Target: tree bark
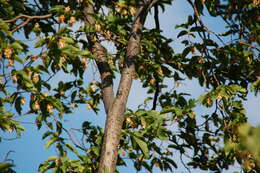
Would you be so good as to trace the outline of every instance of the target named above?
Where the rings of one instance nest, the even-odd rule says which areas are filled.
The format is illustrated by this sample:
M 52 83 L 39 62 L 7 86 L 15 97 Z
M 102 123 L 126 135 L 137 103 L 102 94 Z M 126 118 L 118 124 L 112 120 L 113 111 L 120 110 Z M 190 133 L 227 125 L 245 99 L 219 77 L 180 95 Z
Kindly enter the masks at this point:
M 105 130 L 105 134 L 103 142 L 101 156 L 98 173 L 114 173 L 116 165 L 118 154 L 118 145 L 120 141 L 121 136 L 121 132 L 124 119 L 123 114 L 124 114 L 130 90 L 134 76 L 135 70 L 135 60 L 140 51 L 140 44 L 141 32 L 146 14 L 144 16 L 141 12 L 137 17 L 132 26 L 132 34 L 128 42 L 127 51 L 125 59 L 125 64 L 122 70 L 120 81 L 116 97 L 114 100 L 113 104 L 109 111 L 107 116 Z
M 131 34 L 130 38 L 128 42 L 126 56 L 124 61 L 125 63 L 121 73 L 120 81 L 116 97 L 112 99 L 108 98 L 112 93 L 113 89 L 112 87 L 113 81 L 109 79 L 108 86 L 105 85 L 105 79 L 107 75 L 113 77 L 108 70 L 107 72 L 108 65 L 103 54 L 103 49 L 100 43 L 96 42 L 93 47 L 94 49 L 93 54 L 98 56 L 98 67 L 101 74 L 102 84 L 107 87 L 102 88 L 102 92 L 106 111 L 107 115 L 105 129 L 105 133 L 102 146 L 101 157 L 100 159 L 98 173 L 114 173 L 116 166 L 117 159 L 118 155 L 118 145 L 120 141 L 121 136 L 121 132 L 124 119 L 123 113 L 124 114 L 129 94 L 134 76 L 135 70 L 135 60 L 140 51 L 140 43 L 141 33 L 144 23 L 147 14 L 149 10 L 158 0 L 151 0 L 145 3 L 142 1 L 138 1 L 138 8 L 131 30 Z M 86 4 L 85 7 L 86 20 L 86 24 L 94 24 L 95 20 L 91 17 L 86 15 L 89 14 L 94 13 L 93 6 L 90 4 Z
M 99 70 L 102 84 L 101 92 L 105 109 L 106 113 L 107 115 L 110 108 L 112 104 L 114 99 L 113 84 L 113 75 L 108 63 L 106 59 L 107 51 L 98 41 L 93 42 L 89 36 L 87 36 L 88 40 L 90 43 L 90 51 L 91 51 L 93 55 L 97 57 L 96 62 L 97 65 Z M 89 15 L 90 14 L 94 14 L 93 4 L 84 4 L 85 22 L 86 25 L 95 24 L 96 20 Z

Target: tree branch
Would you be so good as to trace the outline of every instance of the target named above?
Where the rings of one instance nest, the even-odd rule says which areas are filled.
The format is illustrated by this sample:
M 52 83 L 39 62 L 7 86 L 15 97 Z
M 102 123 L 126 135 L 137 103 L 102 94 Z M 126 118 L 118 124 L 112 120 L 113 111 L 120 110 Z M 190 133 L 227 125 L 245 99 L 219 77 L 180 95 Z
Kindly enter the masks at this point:
M 157 78 L 155 78 L 155 86 L 156 88 L 153 101 L 153 105 L 152 110 L 156 110 L 157 102 L 160 90 L 159 79 Z M 157 30 L 160 30 L 159 16 L 158 5 L 155 5 L 154 12 L 154 14 L 155 26 Z
M 94 42 L 92 40 L 89 35 L 88 37 L 87 35 L 88 40 L 90 43 L 90 50 L 94 56 L 95 55 L 97 57 L 96 62 L 97 65 L 101 76 L 102 87 L 101 91 L 104 105 L 105 109 L 107 115 L 112 104 L 114 99 L 113 84 L 113 77 L 112 72 L 108 63 L 106 59 L 107 51 L 98 41 Z M 85 24 L 88 25 L 95 24 L 95 19 L 88 14 L 94 14 L 94 9 L 92 4 L 85 4 L 84 12 L 86 16 L 85 20 Z
M 105 130 L 105 135 L 103 141 L 102 149 L 101 153 L 101 157 L 99 165 L 98 173 L 102 173 L 106 172 L 113 173 L 115 170 L 118 154 L 118 145 L 120 141 L 121 136 L 121 132 L 124 119 L 123 113 L 124 114 L 129 94 L 134 76 L 135 70 L 135 64 L 137 55 L 140 53 L 140 46 L 141 34 L 148 10 L 145 10 L 146 8 L 142 6 L 144 4 L 139 4 L 139 7 L 137 11 L 138 14 L 132 25 L 131 33 L 132 33 L 128 42 L 126 56 L 124 62 L 125 62 L 124 66 L 122 70 L 120 81 L 116 97 L 114 100 L 113 104 L 108 113 L 106 121 Z M 152 2 L 156 2 L 159 0 L 151 1 Z M 150 5 L 147 6 L 150 7 Z
M 27 25 L 31 20 L 38 19 L 45 19 L 49 18 L 53 16 L 54 15 L 50 14 L 39 16 L 31 16 L 23 14 L 21 14 L 17 16 L 12 19 L 6 20 L 3 21 L 7 23 L 12 23 L 17 21 L 18 20 L 22 18 L 25 18 L 26 20 L 20 24 L 14 29 L 10 32 L 15 32 L 19 30 L 21 28 Z

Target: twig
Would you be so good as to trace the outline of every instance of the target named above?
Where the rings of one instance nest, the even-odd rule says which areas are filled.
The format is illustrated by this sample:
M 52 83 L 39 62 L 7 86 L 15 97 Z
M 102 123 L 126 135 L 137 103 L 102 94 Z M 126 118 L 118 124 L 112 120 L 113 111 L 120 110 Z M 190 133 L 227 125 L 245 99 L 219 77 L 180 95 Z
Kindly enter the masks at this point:
M 66 132 L 68 136 L 70 141 L 78 148 L 84 151 L 86 151 L 86 149 L 78 144 L 74 139 L 68 130 L 63 127 L 61 128 Z
M 16 28 L 11 31 L 11 32 L 15 32 L 21 28 L 27 25 L 31 20 L 38 19 L 45 19 L 49 18 L 53 16 L 54 15 L 50 14 L 39 16 L 31 16 L 23 14 L 21 14 L 17 16 L 12 19 L 6 20 L 3 21 L 7 23 L 12 23 L 17 21 L 18 20 L 22 18 L 25 18 L 26 19 L 23 23 L 19 24 Z
M 190 169 L 187 167 L 182 158 L 182 154 L 181 153 L 180 158 L 181 162 L 185 168 L 186 168 L 189 173 L 191 173 Z
M 68 131 L 70 130 L 68 130 L 62 126 L 61 125 L 62 130 L 64 130 L 67 134 L 69 138 L 70 141 L 78 148 L 84 151 L 86 151 L 86 149 L 78 144 L 77 141 L 75 141 L 70 132 Z M 53 119 L 57 124 L 58 121 L 55 115 L 53 115 Z
M 17 136 L 18 137 L 10 138 L 6 138 L 0 137 L 0 139 L 7 141 L 11 141 L 21 138 Z
M 219 35 L 212 31 L 207 28 L 201 19 L 197 8 L 195 4 L 190 0 L 187 1 L 190 3 L 194 10 L 194 13 L 201 26 L 203 27 L 203 30 L 204 28 L 206 32 L 214 34 L 219 40 L 223 45 L 226 45 L 224 41 L 219 37 Z M 203 38 L 206 39 L 206 35 L 204 31 L 202 32 L 203 34 Z
M 6 155 L 4 159 L 4 161 L 10 160 L 8 158 L 11 153 L 16 151 L 10 150 L 9 150 Z
M 252 48 L 258 50 L 256 51 L 260 51 L 260 48 L 259 48 L 254 45 L 252 45 L 242 41 L 241 41 L 238 43 L 246 45 Z

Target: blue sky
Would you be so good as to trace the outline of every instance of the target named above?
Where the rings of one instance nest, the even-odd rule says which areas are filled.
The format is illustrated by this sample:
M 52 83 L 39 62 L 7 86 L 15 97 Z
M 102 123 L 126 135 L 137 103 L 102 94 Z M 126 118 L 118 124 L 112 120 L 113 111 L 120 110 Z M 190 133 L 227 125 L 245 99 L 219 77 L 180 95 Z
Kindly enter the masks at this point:
M 3 140 L 0 144 L 0 161 L 4 160 L 6 153 L 11 150 L 15 152 L 10 153 L 9 159 L 13 159 L 16 166 L 15 169 L 18 173 L 37 173 L 38 165 L 50 156 L 57 154 L 56 150 L 52 147 L 46 151 L 44 148 L 44 141 L 40 138 L 47 128 L 44 128 L 38 131 L 35 125 L 26 123 L 27 124 L 23 124 L 26 128 L 26 132 L 22 133 L 22 138 L 10 141 Z M 192 10 L 185 0 L 175 0 L 172 6 L 168 6 L 165 13 L 161 15 L 161 27 L 165 36 L 166 36 L 175 40 L 179 30 L 174 29 L 175 25 L 186 21 L 187 15 L 192 14 Z M 65 116 L 66 121 L 65 123 L 68 128 L 80 128 L 83 121 L 87 120 L 104 127 L 105 118 L 105 114 L 103 110 L 98 115 L 86 110 L 85 106 L 80 106 L 79 110 L 71 114 Z M 260 120 L 258 111 L 260 111 L 260 98 L 256 97 L 252 94 L 249 94 L 248 99 L 245 104 L 246 109 L 247 107 L 248 121 L 254 125 L 260 125 Z M 135 109 L 143 100 L 146 96 L 146 90 L 142 88 L 142 86 L 139 81 L 134 81 L 130 94 L 128 103 L 128 107 Z M 205 92 L 205 88 L 200 87 L 196 80 L 185 80 L 176 91 L 191 93 L 193 97 L 197 97 Z M 204 18 L 209 29 L 213 29 L 218 32 L 224 31 L 222 23 L 207 17 Z M 179 44 L 181 40 L 176 40 L 172 45 L 176 53 L 183 50 L 183 45 Z M 23 122 L 34 122 L 35 115 L 29 116 L 18 118 Z M 57 83 L 57 79 L 67 80 L 62 77 L 63 74 L 58 74 L 56 78 L 50 82 L 54 85 Z M 155 25 L 151 16 L 149 16 L 146 25 L 147 27 Z M 0 136 L 8 138 L 12 137 L 12 135 L 0 131 Z M 121 172 L 132 172 L 132 168 L 123 168 Z M 182 166 L 177 172 L 187 172 Z M 167 81 L 167 85 L 173 85 L 173 81 Z M 198 114 L 203 111 L 201 107 L 197 109 Z M 117 78 L 115 83 L 117 84 L 119 80 Z M 191 171 L 198 173 L 203 171 Z M 159 172 L 159 170 L 155 170 L 154 172 Z

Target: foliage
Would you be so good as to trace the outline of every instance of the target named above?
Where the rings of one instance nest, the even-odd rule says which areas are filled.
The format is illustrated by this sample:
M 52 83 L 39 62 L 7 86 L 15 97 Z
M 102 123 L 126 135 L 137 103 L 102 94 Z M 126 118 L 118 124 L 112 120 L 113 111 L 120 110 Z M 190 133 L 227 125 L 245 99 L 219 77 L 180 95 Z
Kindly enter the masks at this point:
M 45 148 L 55 145 L 59 152 L 57 156 L 51 156 L 39 166 L 39 172 L 45 172 L 51 168 L 54 172 L 75 172 L 84 173 L 97 172 L 101 155 L 103 138 L 106 132 L 102 128 L 85 121 L 79 131 L 83 137 L 82 144 L 76 143 L 67 129 L 63 125 L 63 116 L 76 111 L 80 104 L 86 105 L 87 109 L 98 114 L 102 108 L 100 102 L 105 100 L 103 96 L 106 81 L 102 77 L 102 72 L 111 73 L 113 81 L 117 75 L 123 76 L 123 69 L 128 68 L 128 47 L 131 39 L 140 34 L 141 40 L 139 45 L 140 51 L 134 60 L 135 68 L 134 78 L 139 80 L 147 91 L 148 98 L 135 110 L 125 109 L 121 138 L 118 147 L 118 155 L 117 166 L 128 166 L 127 158 L 132 160 L 137 171 L 145 169 L 152 173 L 156 166 L 163 171 L 174 171 L 178 166 L 174 154 L 177 150 L 181 159 L 186 157 L 185 167 L 216 172 L 221 172 L 238 162 L 244 172 L 258 172 L 260 168 L 259 127 L 253 127 L 247 124 L 246 112 L 242 105 L 250 91 L 258 94 L 260 83 L 259 36 L 260 24 L 260 2 L 256 0 L 237 0 L 233 1 L 207 0 L 186 0 L 193 9 L 194 14 L 189 16 L 186 22 L 175 27 L 180 31 L 177 37 L 185 48 L 179 53 L 175 53 L 171 44 L 173 40 L 164 36 L 158 25 L 153 28 L 144 28 L 138 33 L 132 33 L 132 25 L 138 17 L 138 8 L 155 1 L 115 0 L 71 0 L 67 1 L 59 0 L 43 0 L 35 1 L 19 0 L 11 1 L 0 0 L 0 60 L 1 64 L 0 101 L 0 129 L 9 132 L 15 131 L 19 137 L 25 129 L 15 117 L 19 116 L 36 115 L 35 123 L 39 130 L 44 123 L 49 129 L 43 135 L 42 139 L 48 139 L 45 144 Z M 198 81 L 201 86 L 207 88 L 207 92 L 198 98 L 194 98 L 188 93 L 179 93 L 177 88 L 186 77 Z M 208 29 L 203 20 L 204 14 L 223 20 L 226 24 L 224 33 L 216 33 Z M 160 0 L 147 10 L 159 16 L 158 7 L 165 11 L 166 5 L 175 4 L 170 0 Z M 93 80 L 89 78 L 89 66 L 95 67 L 96 62 L 101 76 Z M 105 49 L 107 43 L 114 45 L 117 52 L 111 53 Z M 194 110 L 199 106 L 212 113 L 199 114 Z M 86 4 L 92 4 L 95 13 L 86 13 Z M 23 37 L 28 40 L 35 38 L 34 46 L 17 38 Z M 9 168 L 12 164 L 0 163 L 0 170 Z M 60 73 L 70 81 L 64 81 L 57 78 Z M 165 81 L 169 79 L 174 80 L 175 86 L 171 86 Z M 68 152 L 74 153 L 77 159 L 68 158 Z M 50 83 L 52 79 L 58 80 L 57 85 Z M 155 16 L 155 23 L 160 21 Z M 14 107 L 16 112 L 9 109 Z M 95 22 L 89 22 L 89 18 Z

